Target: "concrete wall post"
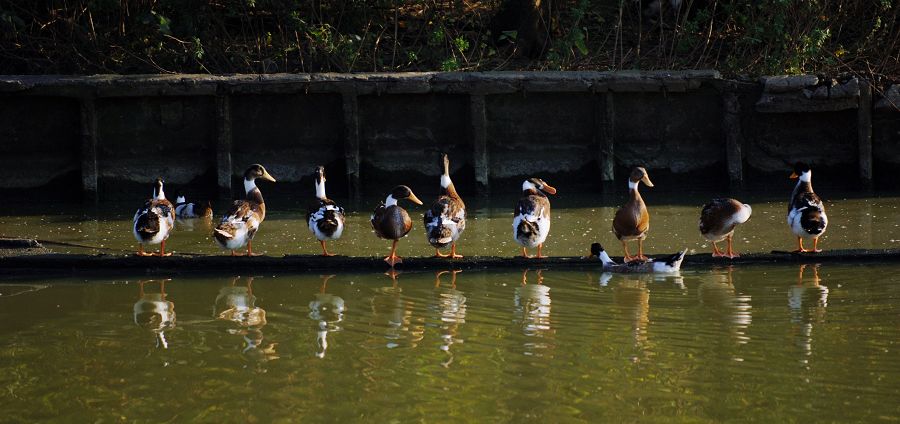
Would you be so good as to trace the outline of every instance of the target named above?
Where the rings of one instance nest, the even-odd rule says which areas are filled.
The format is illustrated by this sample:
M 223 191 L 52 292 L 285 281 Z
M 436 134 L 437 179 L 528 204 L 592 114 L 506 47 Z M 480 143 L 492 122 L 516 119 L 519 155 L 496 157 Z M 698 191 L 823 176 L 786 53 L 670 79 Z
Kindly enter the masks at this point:
M 487 130 L 486 107 L 485 96 L 480 94 L 474 94 L 470 96 L 470 124 L 471 138 L 473 145 L 473 163 L 475 175 L 476 189 L 479 194 L 488 194 L 490 189 L 489 180 L 490 176 L 489 161 L 487 145 Z
M 216 160 L 218 191 L 219 197 L 230 198 L 233 196 L 232 185 L 232 173 L 233 169 L 232 156 L 232 123 L 230 97 L 219 94 L 216 98 Z
M 865 187 L 871 188 L 873 180 L 873 156 L 872 133 L 872 89 L 869 81 L 862 79 L 860 82 L 860 91 L 858 111 L 857 115 L 858 125 L 859 167 L 859 174 L 861 182 Z
M 741 111 L 739 99 L 737 93 L 731 92 L 726 92 L 723 96 L 724 109 L 723 114 L 722 130 L 724 134 L 726 146 L 726 162 L 730 185 L 731 189 L 738 189 L 743 188 L 743 163 L 741 122 L 740 115 Z
M 348 184 L 348 193 L 354 200 L 358 200 L 361 194 L 361 167 L 359 131 L 359 110 L 358 97 L 356 92 L 348 92 L 344 91 L 342 95 L 344 130 L 344 151 Z
M 98 181 L 99 177 L 97 152 L 98 138 L 97 134 L 98 126 L 95 99 L 91 97 L 81 99 L 80 104 L 81 159 L 82 184 L 84 199 L 95 202 L 99 200 L 98 189 Z

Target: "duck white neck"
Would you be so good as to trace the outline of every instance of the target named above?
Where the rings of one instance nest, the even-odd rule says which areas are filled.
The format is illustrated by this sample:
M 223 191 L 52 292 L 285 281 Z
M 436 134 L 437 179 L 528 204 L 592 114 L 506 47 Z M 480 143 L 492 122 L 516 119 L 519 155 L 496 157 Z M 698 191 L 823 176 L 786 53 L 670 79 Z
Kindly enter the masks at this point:
M 324 178 L 320 183 L 318 180 L 315 182 L 316 194 L 317 198 L 320 199 L 326 199 L 325 182 Z
M 255 179 L 245 179 L 244 182 L 245 193 L 249 193 L 253 190 L 258 188 L 257 187 L 255 183 Z
M 634 182 L 629 180 L 628 183 L 628 185 L 629 191 L 633 190 L 637 190 L 639 183 L 640 182 Z
M 809 171 L 803 172 L 799 177 L 799 181 L 802 182 L 810 183 L 811 181 L 811 170 Z
M 441 177 L 441 186 L 443 189 L 447 189 L 452 183 L 452 182 L 449 175 L 445 174 L 444 173 Z
M 386 198 L 385 202 L 385 206 L 387 207 L 390 206 L 397 205 L 398 201 L 391 195 L 390 195 Z
M 154 187 L 154 198 L 157 200 L 164 200 L 166 199 L 162 186 L 160 186 L 158 193 L 157 191 Z
M 535 185 L 529 181 L 524 181 L 522 185 L 522 190 L 525 191 L 531 190 L 535 190 L 537 189 Z

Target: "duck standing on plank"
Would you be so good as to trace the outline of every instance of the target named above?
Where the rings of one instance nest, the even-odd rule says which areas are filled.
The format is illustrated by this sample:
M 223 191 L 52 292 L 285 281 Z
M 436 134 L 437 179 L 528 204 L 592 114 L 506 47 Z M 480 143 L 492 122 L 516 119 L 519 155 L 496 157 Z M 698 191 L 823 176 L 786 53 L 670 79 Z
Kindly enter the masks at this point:
M 325 172 L 323 166 L 318 166 L 314 175 L 317 201 L 308 210 L 307 219 L 309 228 L 319 241 L 323 251 L 322 256 L 335 256 L 327 251 L 326 241 L 339 239 L 344 229 L 344 224 L 345 220 L 343 208 L 339 207 L 333 200 L 327 198 L 325 190 Z
M 259 178 L 272 182 L 276 181 L 261 164 L 253 164 L 245 171 L 244 176 L 245 200 L 236 200 L 215 229 L 213 235 L 218 244 L 224 249 L 230 249 L 232 256 L 236 256 L 235 250 L 247 246 L 246 256 L 253 256 L 252 247 L 252 241 L 260 225 L 265 218 L 266 208 L 263 197 L 255 182 Z
M 794 188 L 788 208 L 787 222 L 798 241 L 798 252 L 822 252 L 817 246 L 819 237 L 825 232 L 828 222 L 823 202 L 813 191 L 811 184 L 811 168 L 806 164 L 798 161 L 794 167 L 794 171 L 789 178 L 798 179 L 798 183 Z M 813 238 L 814 245 L 812 250 L 803 248 L 803 239 Z
M 633 261 L 623 264 L 619 264 L 613 261 L 603 248 L 600 243 L 593 243 L 591 246 L 590 257 L 600 259 L 603 265 L 603 272 L 630 273 L 674 273 L 679 271 L 687 250 L 687 249 L 664 258 L 656 260 L 651 259 L 646 261 Z
M 702 208 L 699 224 L 700 233 L 708 240 L 712 242 L 714 250 L 712 257 L 722 257 L 735 258 L 739 255 L 733 251 L 732 239 L 736 226 L 745 222 L 750 218 L 752 211 L 750 206 L 730 198 L 715 198 Z M 720 251 L 716 243 L 726 239 L 728 244 L 726 253 Z
M 449 159 L 445 153 L 442 158 L 443 162 L 443 173 L 441 177 L 442 194 L 435 200 L 431 207 L 424 215 L 424 225 L 429 243 L 436 249 L 435 257 L 463 258 L 456 252 L 456 243 L 465 228 L 466 222 L 466 215 L 465 204 L 457 192 L 449 174 Z M 451 246 L 451 254 L 442 254 L 439 249 Z
M 422 203 L 415 195 L 410 188 L 404 185 L 400 185 L 395 187 L 387 197 L 386 200 L 375 209 L 371 218 L 371 224 L 376 234 L 379 238 L 392 240 L 392 246 L 390 255 L 383 259 L 393 268 L 396 263 L 402 263 L 402 258 L 396 255 L 396 249 L 399 239 L 406 236 L 412 228 L 412 222 L 407 211 L 398 205 L 398 201 L 404 199 L 408 199 L 412 202 L 422 206 Z
M 518 202 L 514 212 L 513 231 L 513 236 L 516 242 L 522 246 L 522 257 L 531 258 L 527 252 L 528 248 L 537 248 L 537 255 L 533 258 L 547 258 L 542 253 L 542 246 L 549 234 L 551 220 L 549 199 L 546 194 L 556 194 L 557 190 L 539 178 L 530 178 L 522 183 L 522 196 Z
M 629 262 L 635 260 L 645 260 L 648 258 L 643 255 L 642 243 L 646 236 L 649 229 L 649 214 L 645 204 L 638 190 L 639 183 L 642 182 L 649 187 L 653 187 L 645 168 L 637 167 L 632 170 L 628 183 L 629 191 L 629 199 L 624 206 L 617 210 L 613 222 L 612 229 L 617 238 L 621 241 L 624 251 L 624 261 Z M 638 240 L 638 254 L 634 256 L 629 255 L 626 242 Z
M 158 256 L 171 256 L 171 253 L 165 253 L 165 244 L 174 225 L 174 207 L 166 198 L 163 189 L 163 180 L 159 177 L 154 184 L 153 197 L 145 202 L 143 206 L 136 211 L 133 220 L 133 233 L 139 244 L 138 256 L 153 256 L 153 254 L 144 251 L 144 244 L 160 244 L 160 250 Z

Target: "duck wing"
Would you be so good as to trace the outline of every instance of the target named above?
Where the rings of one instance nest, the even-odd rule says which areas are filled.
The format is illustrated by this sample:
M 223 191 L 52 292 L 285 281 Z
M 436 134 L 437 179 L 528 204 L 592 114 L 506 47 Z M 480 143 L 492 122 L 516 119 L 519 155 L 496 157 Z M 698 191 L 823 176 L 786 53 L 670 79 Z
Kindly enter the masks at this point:
M 699 223 L 699 229 L 702 234 L 720 234 L 724 232 L 726 225 L 731 219 L 742 207 L 740 203 L 733 199 L 725 198 L 715 198 L 702 207 Z
M 798 193 L 793 202 L 793 208 L 801 213 L 800 222 L 801 227 L 808 233 L 812 235 L 818 235 L 823 233 L 827 225 L 827 218 L 824 206 L 820 198 L 813 192 Z

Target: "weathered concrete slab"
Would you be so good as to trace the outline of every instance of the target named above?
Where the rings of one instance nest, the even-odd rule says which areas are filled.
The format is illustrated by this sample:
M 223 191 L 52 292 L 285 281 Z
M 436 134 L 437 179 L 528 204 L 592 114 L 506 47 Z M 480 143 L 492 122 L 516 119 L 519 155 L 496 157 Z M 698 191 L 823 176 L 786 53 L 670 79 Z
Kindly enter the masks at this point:
M 879 100 L 875 103 L 874 110 L 881 112 L 887 112 L 891 111 L 896 112 L 900 112 L 900 84 L 891 84 L 884 92 Z
M 838 111 L 857 108 L 859 104 L 860 88 L 858 79 L 854 78 L 841 83 L 832 80 L 828 81 L 821 81 L 815 75 L 804 75 L 802 76 L 779 76 L 762 78 L 763 92 L 756 104 L 756 110 L 765 113 L 818 112 Z
M 326 257 L 306 255 L 277 257 L 183 256 L 177 255 L 165 258 L 116 255 L 41 254 L 0 257 L 0 276 L 102 273 L 154 275 L 180 273 L 233 274 L 315 272 L 382 272 L 389 268 L 380 257 Z M 814 254 L 798 254 L 783 252 L 775 252 L 768 254 L 747 254 L 735 259 L 714 258 L 707 254 L 687 255 L 682 266 L 685 271 L 707 269 L 712 266 L 729 265 L 791 264 L 810 263 L 841 263 L 877 262 L 894 263 L 900 262 L 900 249 L 880 250 L 837 250 Z M 600 271 L 600 261 L 579 257 L 551 257 L 539 260 L 534 259 L 493 257 L 471 257 L 455 260 L 407 257 L 397 268 L 404 270 L 479 269 L 489 270 L 554 269 L 591 269 Z

